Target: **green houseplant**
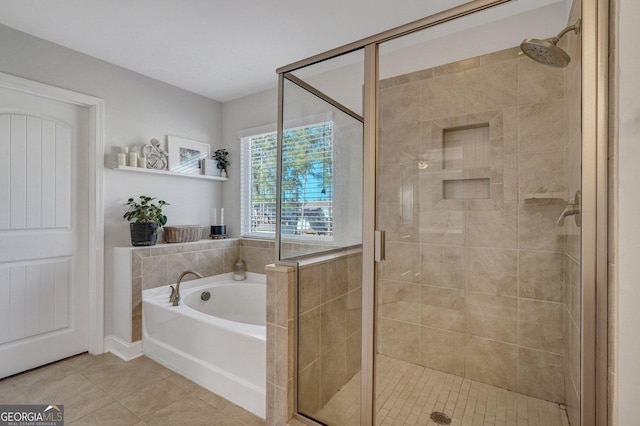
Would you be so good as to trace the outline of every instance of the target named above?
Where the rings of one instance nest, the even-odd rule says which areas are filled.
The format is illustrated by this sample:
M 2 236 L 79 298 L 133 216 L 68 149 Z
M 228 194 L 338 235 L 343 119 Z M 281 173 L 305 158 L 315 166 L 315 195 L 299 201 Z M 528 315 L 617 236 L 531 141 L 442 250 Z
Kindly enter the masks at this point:
M 227 174 L 226 169 L 229 163 L 226 157 L 228 156 L 228 151 L 225 149 L 217 149 L 212 157 L 217 163 L 217 167 L 220 171 L 220 176 L 226 177 Z
M 162 211 L 163 206 L 170 205 L 163 200 L 158 200 L 156 204 L 152 201 L 156 199 L 142 194 L 137 202 L 134 198 L 129 198 L 126 204 L 130 209 L 122 217 L 130 222 L 130 227 L 131 241 L 133 246 L 152 246 L 156 244 L 157 235 L 161 227 L 167 223 L 167 218 Z

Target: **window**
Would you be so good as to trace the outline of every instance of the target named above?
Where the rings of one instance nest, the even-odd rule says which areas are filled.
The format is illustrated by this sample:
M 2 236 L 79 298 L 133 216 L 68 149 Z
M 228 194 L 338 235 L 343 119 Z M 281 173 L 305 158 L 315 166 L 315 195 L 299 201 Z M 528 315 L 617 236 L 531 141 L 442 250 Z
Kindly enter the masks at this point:
M 327 122 L 287 129 L 283 133 L 282 231 L 283 235 L 314 238 L 318 237 L 331 238 L 333 234 L 333 122 Z M 243 236 L 256 236 L 271 237 L 275 236 L 276 214 L 276 152 L 277 136 L 275 131 L 241 138 L 242 153 L 241 190 L 241 224 Z

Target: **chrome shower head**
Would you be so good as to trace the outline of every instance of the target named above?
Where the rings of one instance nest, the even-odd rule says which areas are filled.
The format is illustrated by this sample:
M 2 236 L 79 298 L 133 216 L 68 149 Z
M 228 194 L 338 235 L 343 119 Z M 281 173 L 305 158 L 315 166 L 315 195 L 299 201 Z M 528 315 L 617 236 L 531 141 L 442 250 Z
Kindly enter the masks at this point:
M 542 40 L 531 38 L 525 39 L 520 46 L 522 52 L 532 59 L 540 63 L 556 67 L 566 67 L 569 63 L 571 59 L 569 55 L 564 50 L 557 46 L 560 38 L 568 32 L 573 31 L 577 34 L 580 29 L 581 20 L 578 20 L 575 25 L 566 28 L 557 36 L 547 40 Z

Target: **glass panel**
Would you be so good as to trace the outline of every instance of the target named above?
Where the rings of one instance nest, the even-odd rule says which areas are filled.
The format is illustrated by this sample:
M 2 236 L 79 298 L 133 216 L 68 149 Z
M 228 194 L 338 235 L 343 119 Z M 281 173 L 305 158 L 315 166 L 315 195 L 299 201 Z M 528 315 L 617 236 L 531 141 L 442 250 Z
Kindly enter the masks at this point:
M 358 425 L 360 420 L 361 319 L 362 279 L 362 219 L 363 123 L 335 104 L 348 103 L 350 108 L 361 108 L 362 80 L 343 79 L 340 70 L 344 60 L 332 61 L 294 71 L 293 82 L 285 78 L 284 92 L 281 200 L 281 259 L 297 259 L 298 269 L 297 408 L 300 414 L 330 425 Z M 362 77 L 362 52 L 354 52 L 347 61 L 350 65 L 359 60 L 360 73 Z M 353 85 L 355 90 L 338 90 Z
M 285 259 L 359 245 L 362 241 L 362 205 L 363 129 L 362 122 L 297 84 L 285 79 L 284 88 L 284 120 L 281 195 L 281 258 Z M 323 80 L 324 87 L 328 87 L 327 81 Z M 358 86 L 361 94 L 362 81 Z
M 519 14 L 509 14 L 510 9 L 501 7 L 410 35 L 380 45 L 377 229 L 386 230 L 386 258 L 377 268 L 376 424 L 447 424 L 447 418 L 454 424 L 543 424 L 548 425 L 579 424 L 580 234 L 572 216 L 557 224 L 558 218 L 580 188 L 580 39 L 572 34 L 561 41 L 573 61 L 565 68 L 548 67 L 520 54 L 519 44 L 525 37 L 545 38 L 557 34 L 578 15 L 567 16 L 566 6 L 557 4 Z
M 364 61 L 364 51 L 362 49 L 343 55 L 309 66 L 295 70 L 291 73 L 327 96 L 361 116 L 363 115 L 363 99 L 364 69 L 363 65 Z
M 576 215 L 565 218 L 564 223 L 559 229 L 565 243 L 562 250 L 564 262 L 564 293 L 562 301 L 565 308 L 564 351 L 566 360 L 564 369 L 565 385 L 565 403 L 570 425 L 580 425 L 581 419 L 580 405 L 581 375 L 581 321 L 582 279 L 581 275 L 582 229 Z M 582 176 L 581 89 L 582 85 L 581 54 L 581 37 L 570 32 L 563 37 L 559 44 L 569 55 L 572 60 L 565 69 L 563 95 L 565 108 L 564 123 L 565 140 L 564 161 L 565 184 L 568 191 L 570 203 L 579 204 L 579 194 L 582 188 Z M 581 2 L 575 1 L 570 14 L 569 23 L 574 24 L 581 15 Z

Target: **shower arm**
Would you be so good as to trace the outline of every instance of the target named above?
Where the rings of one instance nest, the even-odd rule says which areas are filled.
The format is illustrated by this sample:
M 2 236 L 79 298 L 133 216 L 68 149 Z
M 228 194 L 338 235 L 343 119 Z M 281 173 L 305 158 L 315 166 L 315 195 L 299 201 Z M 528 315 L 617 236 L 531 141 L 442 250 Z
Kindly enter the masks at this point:
M 564 29 L 556 36 L 550 39 L 550 42 L 556 45 L 563 36 L 567 33 L 573 30 L 575 34 L 578 34 L 580 30 L 581 26 L 581 19 L 577 19 L 579 20 L 574 24 L 575 25 L 569 26 Z

